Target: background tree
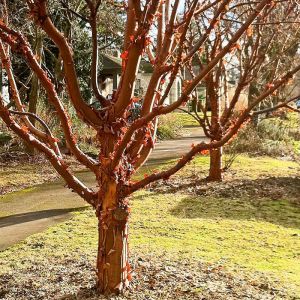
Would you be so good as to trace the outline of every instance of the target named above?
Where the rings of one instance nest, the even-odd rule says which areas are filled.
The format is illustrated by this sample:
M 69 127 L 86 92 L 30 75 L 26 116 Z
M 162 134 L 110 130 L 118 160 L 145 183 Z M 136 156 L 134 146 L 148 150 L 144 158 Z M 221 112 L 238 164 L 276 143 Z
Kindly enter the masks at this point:
M 91 104 L 95 101 L 90 89 L 91 83 L 90 77 L 91 61 L 87 62 L 86 58 L 92 56 L 92 43 L 90 38 L 89 19 L 89 10 L 85 1 L 73 0 L 66 3 L 63 1 L 50 1 L 48 7 L 50 13 L 54 24 L 64 35 L 74 50 L 74 60 L 81 92 L 86 102 Z M 12 24 L 22 32 L 26 32 L 26 37 L 31 47 L 39 62 L 46 71 L 55 85 L 56 91 L 64 103 L 68 101 L 64 94 L 64 88 L 65 82 L 62 59 L 56 46 L 41 29 L 30 22 L 24 22 L 28 15 L 28 11 L 27 4 L 22 1 L 10 1 L 6 3 L 9 13 L 7 23 Z M 11 61 L 14 72 L 15 81 L 18 88 L 22 105 L 28 106 L 28 112 L 44 116 L 51 115 L 52 119 L 50 123 L 47 117 L 49 127 L 53 129 L 61 139 L 60 143 L 65 144 L 64 138 L 57 125 L 58 121 L 51 106 L 49 105 L 44 92 L 40 87 L 39 81 L 37 77 L 24 60 L 17 56 L 12 56 Z M 120 47 L 121 36 L 124 24 L 123 18 L 124 14 L 119 8 L 109 1 L 103 1 L 100 7 L 101 13 L 97 16 L 99 20 L 98 27 L 99 50 L 102 52 L 108 49 Z M 34 148 L 25 142 L 25 148 L 27 153 L 34 155 Z M 76 122 L 77 117 L 70 105 L 67 105 L 71 118 Z M 113 19 L 113 23 L 103 22 L 106 18 Z M 32 117 L 28 117 L 34 126 L 36 120 Z M 10 102 L 11 109 L 15 109 L 14 101 Z M 101 60 L 99 66 L 99 71 L 101 68 Z M 38 128 L 41 125 L 35 124 Z
M 196 89 L 193 95 L 193 110 L 192 115 L 199 123 L 207 137 L 213 141 L 219 141 L 237 117 L 247 107 L 252 111 L 260 110 L 260 107 L 268 108 L 272 107 L 276 108 L 279 103 L 291 102 L 291 96 L 292 90 L 289 83 L 282 86 L 262 101 L 256 102 L 257 98 L 264 87 L 271 87 L 278 79 L 296 66 L 298 62 L 298 55 L 296 55 L 299 43 L 299 8 L 296 3 L 286 2 L 279 6 L 275 6 L 272 10 L 272 14 L 262 15 L 248 28 L 246 32 L 232 48 L 230 53 L 225 56 L 206 77 L 203 83 L 206 95 L 204 100 Z M 242 24 L 233 13 L 237 13 L 246 20 L 249 15 L 248 7 L 236 4 L 229 18 L 226 14 L 221 15 L 215 28 L 215 35 L 208 37 L 205 45 L 199 54 L 197 60 L 193 59 L 187 69 L 189 77 L 194 77 L 194 70 L 201 68 L 210 62 L 218 52 L 222 50 L 223 44 L 230 40 L 234 30 Z M 222 180 L 223 167 L 222 162 L 222 147 L 210 149 L 210 167 L 208 180 L 217 181 Z M 196 18 L 189 34 L 190 44 L 196 37 L 203 36 L 202 30 L 208 22 L 206 17 L 201 16 L 201 18 Z M 260 114 L 254 112 L 250 119 L 256 119 Z
M 262 19 L 258 19 L 257 23 L 253 24 L 253 28 L 260 28 L 261 42 L 258 51 L 260 53 L 265 53 L 263 57 L 264 61 L 261 65 L 260 70 L 261 76 L 254 77 L 249 85 L 248 100 L 250 104 L 254 101 L 259 90 L 264 86 L 270 83 L 276 78 L 280 77 L 283 72 L 287 72 L 293 68 L 298 62 L 299 36 L 300 38 L 299 21 L 299 4 L 286 2 L 277 7 L 273 14 L 269 16 L 266 20 Z M 276 93 L 259 104 L 257 109 L 269 108 L 276 105 L 280 102 L 290 99 L 293 92 L 291 88 L 281 87 Z M 241 59 L 245 59 L 249 55 L 246 48 L 241 54 Z M 258 121 L 258 114 L 252 118 L 253 124 L 257 125 Z M 249 43 L 249 47 L 254 42 L 250 40 Z M 260 25 L 264 22 L 264 26 Z M 290 87 L 291 87 L 292 82 L 290 82 Z
M 188 101 L 194 90 L 236 45 L 252 23 L 259 17 L 269 16 L 274 10 L 274 2 L 267 0 L 259 1 L 240 26 L 234 26 L 227 40 L 220 44 L 218 50 L 210 57 L 210 61 L 201 68 L 190 81 L 185 82 L 184 88 L 177 101 L 171 104 L 164 104 L 170 89 L 181 67 L 188 63 L 203 47 L 209 37 L 217 37 L 217 25 L 221 17 L 231 16 L 237 2 L 228 0 L 224 1 L 190 1 L 182 8 L 180 0 L 164 1 L 154 0 L 121 2 L 127 13 L 122 56 L 123 66 L 120 83 L 111 101 L 102 96 L 98 86 L 98 30 L 97 23 L 101 1 L 86 0 L 92 45 L 91 91 L 101 107 L 96 109 L 88 105 L 82 94 L 74 61 L 74 52 L 68 39 L 52 22 L 53 18 L 45 0 L 27 0 L 29 13 L 33 21 L 57 47 L 63 66 L 63 75 L 66 86 L 63 94 L 73 106 L 79 118 L 95 130 L 99 154 L 96 160 L 88 156 L 78 147 L 69 116 L 54 81 L 44 67 L 40 65 L 25 36 L 15 30 L 4 21 L 0 22 L 1 57 L 3 65 L 9 75 L 13 98 L 18 111 L 13 113 L 0 98 L 0 116 L 7 126 L 23 139 L 45 154 L 53 166 L 66 182 L 68 187 L 85 199 L 95 210 L 99 223 L 99 240 L 97 264 L 97 284 L 100 292 L 118 292 L 128 285 L 131 278 L 128 256 L 128 239 L 129 197 L 132 193 L 154 181 L 168 178 L 182 168 L 199 153 L 222 146 L 235 135 L 243 123 L 249 118 L 252 107 L 245 109 L 224 131 L 221 139 L 196 144 L 171 168 L 148 176 L 134 183 L 131 179 L 133 174 L 147 159 L 153 148 L 155 141 L 157 120 L 160 115 L 170 113 Z M 40 85 L 56 113 L 69 149 L 76 159 L 94 173 L 97 186 L 96 190 L 89 188 L 72 173 L 61 154 L 57 144 L 58 140 L 39 116 L 31 114 L 42 126 L 42 130 L 38 130 L 27 118 L 28 113 L 21 104 L 21 100 L 10 63 L 10 55 L 21 57 L 39 79 Z M 142 57 L 147 55 L 153 66 L 153 73 L 145 94 L 140 115 L 134 120 L 130 117 L 136 76 Z M 262 89 L 253 104 L 257 104 L 270 95 L 289 80 L 300 68 L 298 66 L 270 85 Z M 193 19 L 200 16 L 205 16 L 207 23 L 202 35 L 187 46 L 187 33 Z M 226 114 L 233 114 L 230 106 Z M 211 7 L 217 8 L 211 16 Z M 252 1 L 246 2 L 242 5 L 251 5 Z M 155 42 L 152 37 L 155 33 Z

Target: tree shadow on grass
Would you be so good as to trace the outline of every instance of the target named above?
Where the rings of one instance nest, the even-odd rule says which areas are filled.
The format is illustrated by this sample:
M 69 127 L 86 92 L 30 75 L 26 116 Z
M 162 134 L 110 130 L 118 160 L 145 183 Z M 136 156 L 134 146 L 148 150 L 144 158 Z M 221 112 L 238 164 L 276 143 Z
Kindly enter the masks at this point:
M 0 228 L 6 227 L 18 224 L 21 224 L 33 221 L 50 218 L 67 216 L 70 212 L 77 211 L 81 211 L 87 208 L 85 207 L 81 207 L 79 208 L 55 209 L 49 210 L 37 211 L 25 213 L 18 214 L 10 216 L 0 218 Z
M 181 218 L 205 218 L 209 219 L 220 218 L 239 220 L 252 220 L 254 219 L 268 222 L 286 227 L 295 228 L 300 228 L 300 178 L 280 177 L 282 178 L 267 178 L 252 180 L 246 180 L 229 183 L 220 183 L 205 189 L 205 183 L 201 183 L 191 196 L 183 199 L 176 207 L 171 210 L 172 215 Z M 185 191 L 183 190 L 188 187 L 184 185 L 177 190 Z

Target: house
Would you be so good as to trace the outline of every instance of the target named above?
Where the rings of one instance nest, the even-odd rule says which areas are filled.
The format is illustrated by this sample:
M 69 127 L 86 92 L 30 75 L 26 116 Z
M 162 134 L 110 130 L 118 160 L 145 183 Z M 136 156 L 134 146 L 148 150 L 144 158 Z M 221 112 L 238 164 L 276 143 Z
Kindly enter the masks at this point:
M 107 54 L 102 54 L 101 57 L 102 69 L 99 78 L 99 84 L 102 93 L 105 97 L 109 97 L 118 86 L 122 70 L 122 60 L 120 57 L 120 53 L 116 51 L 115 55 Z M 143 60 L 141 62 L 139 71 L 136 78 L 134 95 L 142 98 L 145 94 L 153 72 L 153 67 L 150 62 Z M 164 104 L 171 104 L 178 100 L 181 94 L 182 90 L 183 81 L 192 79 L 190 74 L 187 69 L 183 69 L 182 73 L 176 77 L 169 94 Z M 224 109 L 226 98 L 230 99 L 234 94 L 236 85 L 234 81 L 229 81 L 227 85 L 227 95 L 225 95 L 223 87 L 218 93 L 221 95 L 222 101 L 221 105 Z M 205 101 L 206 95 L 206 91 L 205 84 L 203 83 L 198 85 L 197 89 L 198 101 Z M 237 110 L 241 110 L 247 106 L 248 100 L 247 91 L 240 95 L 240 100 L 238 104 Z M 193 67 L 195 73 L 199 73 L 199 64 L 195 60 Z M 195 110 L 196 106 L 195 102 L 190 102 L 189 109 Z
M 99 86 L 101 90 L 103 96 L 107 97 L 112 94 L 113 90 L 116 90 L 118 86 L 120 78 L 122 65 L 122 60 L 119 58 L 112 55 L 104 54 L 102 54 L 100 58 L 101 59 L 102 69 L 99 76 Z
M 116 90 L 120 80 L 120 76 L 122 71 L 122 60 L 117 52 L 117 55 L 106 54 L 102 54 L 101 57 L 102 69 L 100 73 L 99 80 L 99 85 L 101 89 L 103 96 L 108 97 L 113 93 L 113 90 Z M 148 61 L 142 60 L 139 71 L 136 78 L 134 95 L 143 98 L 146 91 L 152 75 L 153 69 L 152 65 Z M 170 104 L 174 102 L 178 99 L 181 94 L 182 88 L 182 81 L 180 77 L 181 76 L 177 76 L 173 84 L 169 94 L 164 104 Z
M 295 97 L 296 98 L 297 96 L 297 100 L 296 101 L 299 101 L 300 99 L 300 72 L 298 72 L 294 77 L 293 83 L 290 85 L 291 97 Z M 295 101 L 295 103 L 296 107 L 297 105 Z
M 5 72 L 2 71 L 4 70 L 0 68 L 0 93 L 5 104 L 8 104 L 10 101 L 9 89 L 8 78 Z
M 224 78 L 225 77 L 221 78 L 220 86 L 218 90 L 221 111 L 228 107 L 230 101 L 233 97 L 236 91 L 237 83 L 237 76 L 233 73 L 228 72 L 226 84 L 225 83 Z M 198 97 L 197 102 L 199 104 L 207 105 L 207 109 L 210 110 L 210 103 L 205 104 L 206 98 L 207 97 L 206 92 L 206 84 L 204 79 L 196 88 L 197 96 Z M 244 89 L 239 96 L 239 100 L 236 105 L 235 108 L 236 111 L 240 111 L 244 109 L 248 106 L 248 89 Z M 195 56 L 192 63 L 193 73 L 198 75 L 200 72 L 200 65 L 203 65 L 203 62 L 200 62 L 198 56 Z M 192 80 L 192 76 L 190 70 L 184 67 L 183 72 L 183 76 L 184 80 Z M 197 105 L 195 101 L 193 101 L 190 106 L 190 109 L 195 110 Z M 198 108 L 199 111 L 199 105 Z

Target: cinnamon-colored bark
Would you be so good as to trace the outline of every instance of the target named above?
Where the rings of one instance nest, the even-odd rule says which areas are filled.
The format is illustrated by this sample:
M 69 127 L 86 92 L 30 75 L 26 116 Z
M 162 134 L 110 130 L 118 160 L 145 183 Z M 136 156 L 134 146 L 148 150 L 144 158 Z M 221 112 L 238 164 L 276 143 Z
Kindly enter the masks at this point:
M 130 277 L 130 271 L 128 245 L 128 226 L 129 210 L 128 205 L 123 199 L 119 199 L 118 196 L 117 186 L 115 182 L 111 182 L 108 178 L 108 182 L 102 182 L 101 186 L 103 191 L 99 200 L 99 207 L 97 207 L 98 225 L 99 239 L 98 244 L 97 267 L 97 286 L 100 292 L 105 293 L 118 293 L 128 286 Z
M 223 178 L 222 173 L 222 151 L 223 151 L 222 147 L 218 147 L 220 148 L 212 149 L 210 151 L 210 164 L 209 175 L 207 179 L 210 181 L 222 181 Z
M 119 292 L 127 286 L 131 278 L 130 267 L 128 261 L 128 230 L 129 208 L 128 197 L 134 192 L 157 180 L 167 179 L 181 169 L 197 155 L 210 151 L 212 164 L 210 172 L 210 178 L 220 180 L 222 146 L 235 136 L 240 128 L 250 117 L 253 110 L 263 100 L 285 84 L 300 69 L 300 65 L 273 81 L 271 85 L 261 90 L 248 108 L 241 112 L 234 121 L 232 117 L 241 92 L 246 88 L 254 75 L 254 70 L 260 62 L 257 55 L 258 47 L 254 45 L 247 67 L 241 74 L 235 95 L 227 101 L 226 109 L 221 113 L 218 91 L 224 60 L 237 46 L 237 42 L 242 38 L 249 27 L 258 17 L 267 18 L 274 8 L 272 0 L 265 0 L 242 4 L 255 9 L 246 9 L 243 22 L 229 26 L 230 19 L 225 22 L 223 18 L 235 15 L 233 8 L 236 2 L 215 0 L 209 3 L 195 0 L 186 3 L 184 12 L 180 12 L 180 0 L 170 1 L 125 1 L 127 18 L 124 36 L 123 65 L 119 86 L 111 102 L 102 97 L 98 84 L 98 66 L 97 14 L 101 7 L 101 1 L 85 0 L 90 13 L 86 18 L 90 22 L 93 49 L 91 75 L 92 91 L 94 96 L 101 104 L 101 109 L 97 110 L 90 107 L 82 97 L 75 68 L 72 50 L 67 40 L 51 20 L 45 0 L 26 0 L 35 24 L 40 27 L 55 44 L 59 50 L 63 65 L 67 96 L 82 121 L 94 128 L 97 133 L 96 139 L 99 152 L 98 159 L 92 159 L 79 148 L 73 133 L 68 114 L 49 77 L 37 60 L 24 36 L 10 28 L 6 22 L 0 22 L 0 56 L 14 90 L 13 100 L 17 111 L 10 113 L 0 96 L 0 116 L 9 128 L 38 150 L 44 153 L 57 171 L 65 180 L 68 186 L 87 201 L 95 209 L 98 220 L 99 240 L 97 264 L 97 284 L 100 293 Z M 211 119 L 205 110 L 195 117 L 211 141 L 196 144 L 170 168 L 150 175 L 136 182 L 131 181 L 132 175 L 145 163 L 155 144 L 158 118 L 179 108 L 196 94 L 195 89 L 205 80 L 211 105 Z M 46 93 L 47 100 L 54 106 L 69 148 L 77 160 L 94 172 L 98 187 L 94 190 L 89 188 L 72 174 L 59 152 L 56 139 L 44 125 L 45 132 L 36 128 L 29 119 L 14 81 L 13 72 L 9 65 L 9 58 L 3 47 L 8 45 L 13 55 L 19 55 L 25 60 Z M 146 54 L 153 65 L 153 72 L 142 103 L 142 109 L 140 114 L 134 121 L 131 112 L 136 75 L 139 70 L 141 60 Z M 165 103 L 175 79 L 181 76 L 184 68 L 191 71 L 191 79 L 184 82 L 184 87 L 181 94 L 175 102 L 169 104 Z M 190 28 L 204 18 L 205 22 L 200 35 L 191 35 Z M 204 45 L 210 52 L 206 62 L 201 61 Z M 198 58 L 199 70 L 195 71 L 191 66 L 194 58 Z M 153 32 L 157 32 L 157 36 L 153 39 Z M 227 26 L 221 27 L 223 20 Z M 261 37 L 257 37 L 257 45 Z

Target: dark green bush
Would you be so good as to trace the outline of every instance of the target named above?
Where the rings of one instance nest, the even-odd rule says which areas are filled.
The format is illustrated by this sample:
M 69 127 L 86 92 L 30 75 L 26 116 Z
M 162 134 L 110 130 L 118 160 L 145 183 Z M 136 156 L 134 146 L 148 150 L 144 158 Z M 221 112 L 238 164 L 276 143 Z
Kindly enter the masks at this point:
M 5 132 L 0 132 L 0 146 L 3 146 L 9 143 L 13 138 L 9 133 Z

